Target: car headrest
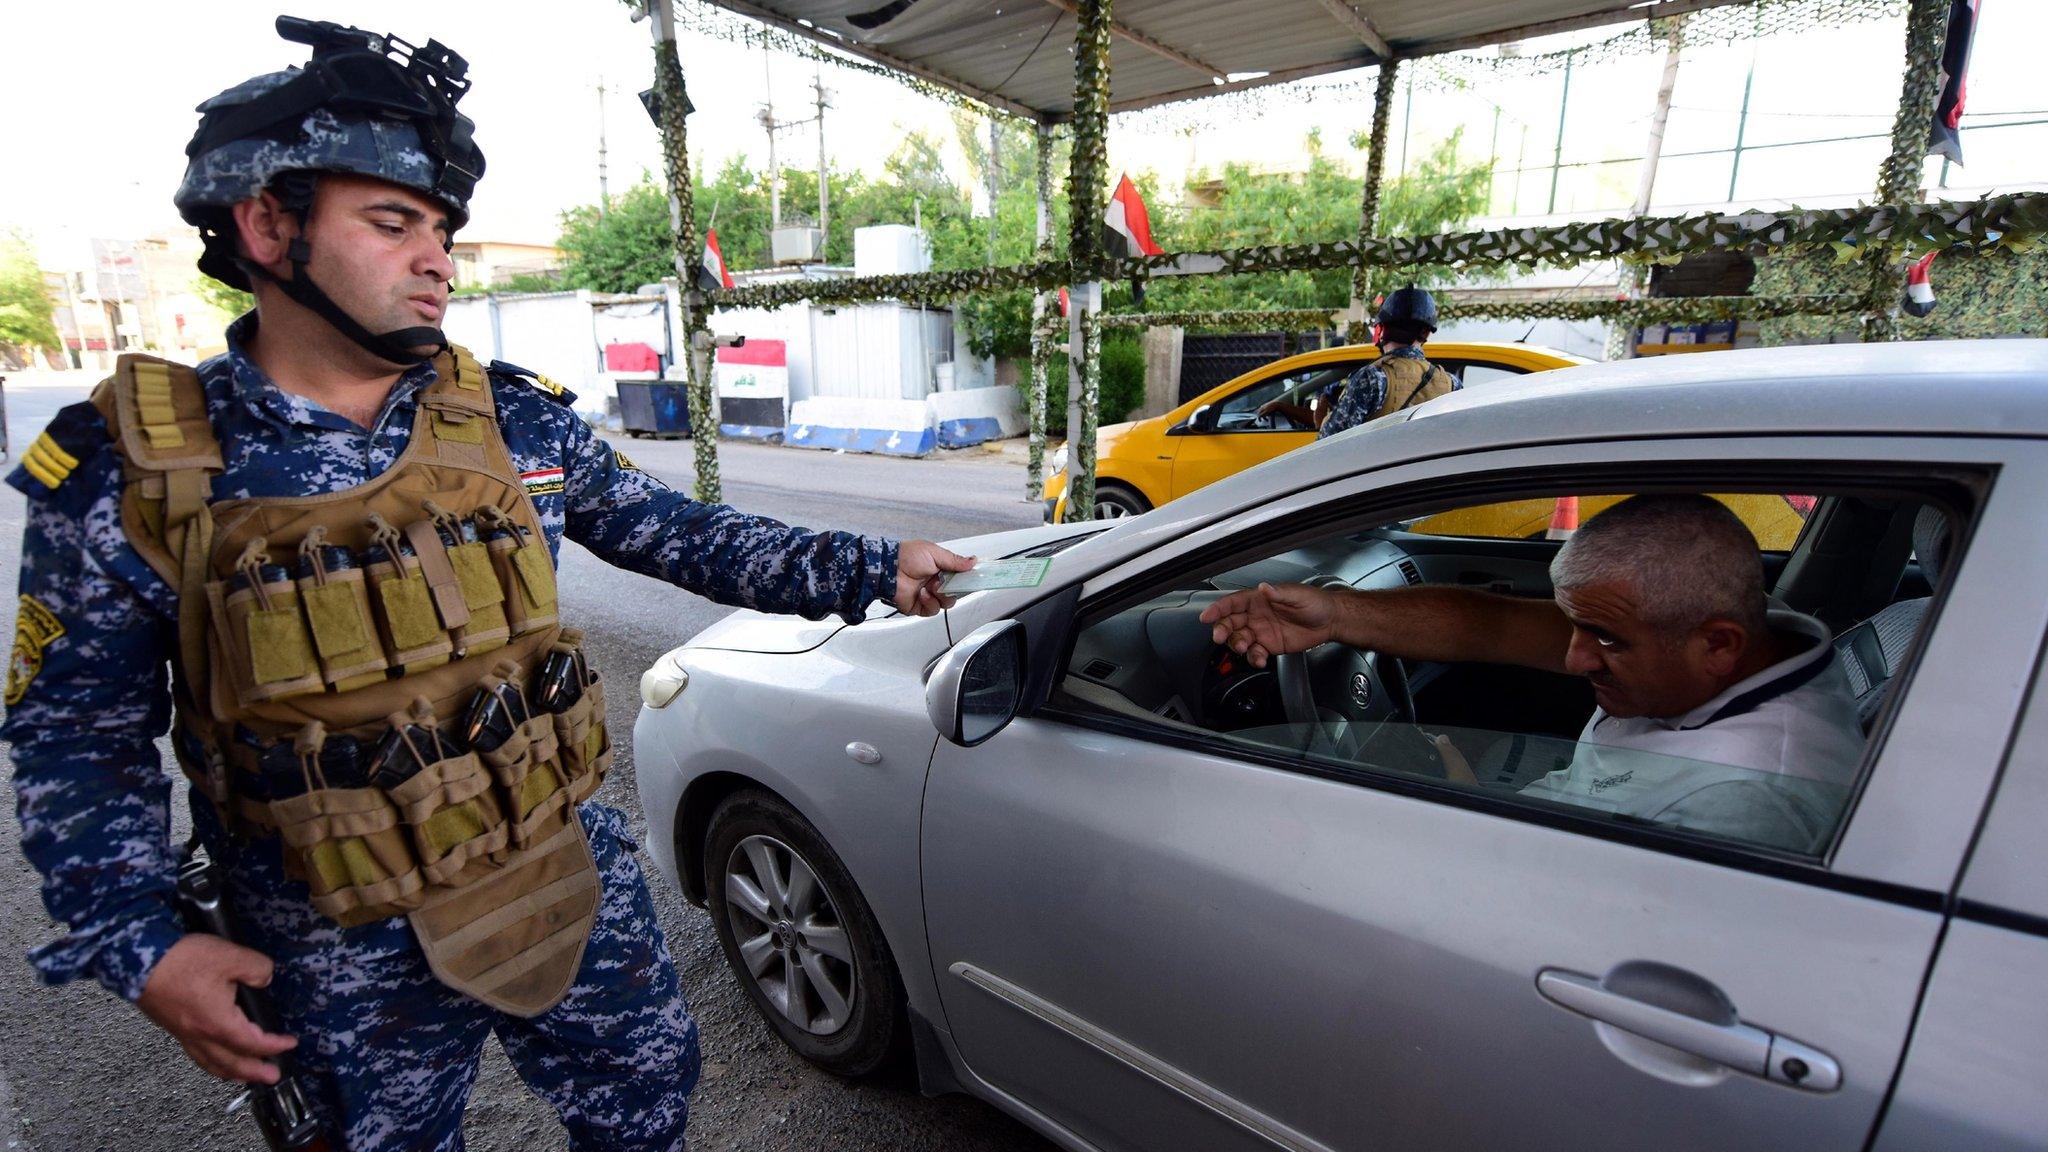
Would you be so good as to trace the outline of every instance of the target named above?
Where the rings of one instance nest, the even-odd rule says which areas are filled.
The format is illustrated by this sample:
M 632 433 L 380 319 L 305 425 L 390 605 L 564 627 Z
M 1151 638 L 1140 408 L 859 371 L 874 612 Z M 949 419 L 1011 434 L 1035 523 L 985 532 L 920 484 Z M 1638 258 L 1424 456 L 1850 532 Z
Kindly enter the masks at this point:
M 1914 553 L 1931 588 L 1938 588 L 1946 562 L 1950 542 L 1948 521 L 1944 513 L 1934 505 L 1924 505 L 1916 516 L 1912 531 Z

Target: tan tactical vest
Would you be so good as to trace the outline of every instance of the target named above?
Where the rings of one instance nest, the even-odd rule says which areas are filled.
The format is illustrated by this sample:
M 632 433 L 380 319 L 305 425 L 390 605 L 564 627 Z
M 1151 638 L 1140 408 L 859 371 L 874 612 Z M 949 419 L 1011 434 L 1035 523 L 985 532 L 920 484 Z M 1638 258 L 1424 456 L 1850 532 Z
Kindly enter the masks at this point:
M 409 447 L 385 473 L 354 489 L 300 497 L 209 500 L 211 480 L 224 466 L 198 375 L 189 366 L 128 354 L 94 394 L 125 462 L 123 525 L 136 550 L 180 594 L 174 683 L 180 763 L 238 833 L 280 836 L 288 872 L 308 883 L 315 908 L 345 927 L 407 913 L 436 975 L 447 985 L 506 1012 L 530 1017 L 556 1004 L 573 981 L 599 905 L 599 881 L 575 805 L 596 789 L 610 761 L 602 688 L 575 651 L 581 635 L 558 624 L 553 566 L 540 522 L 499 432 L 488 376 L 465 350 L 453 347 L 436 361 L 437 379 L 423 391 Z M 529 715 L 489 752 L 475 751 L 461 732 L 481 691 L 508 701 L 516 690 Z M 556 713 L 539 705 L 541 668 L 572 669 L 581 697 Z M 409 771 L 366 780 L 375 750 Z
M 1453 382 L 1449 373 L 1430 362 L 1406 356 L 1394 357 L 1383 356 L 1378 362 L 1388 381 L 1386 397 L 1382 407 L 1370 414 L 1369 420 L 1419 404 L 1450 392 Z

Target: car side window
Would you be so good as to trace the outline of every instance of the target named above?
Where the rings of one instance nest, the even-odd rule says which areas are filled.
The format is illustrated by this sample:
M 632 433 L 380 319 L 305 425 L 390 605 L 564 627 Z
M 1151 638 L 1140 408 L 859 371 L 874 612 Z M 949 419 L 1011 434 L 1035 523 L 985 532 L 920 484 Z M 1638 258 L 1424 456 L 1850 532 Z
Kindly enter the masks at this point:
M 1313 431 L 1313 424 L 1303 421 L 1298 413 L 1277 411 L 1261 416 L 1261 409 L 1275 402 L 1297 409 L 1307 410 L 1312 400 L 1336 386 L 1341 386 L 1351 373 L 1370 361 L 1346 361 L 1320 365 L 1267 379 L 1241 390 L 1219 404 L 1216 430 L 1220 432 L 1239 431 Z
M 1658 494 L 1627 506 L 1625 492 L 1614 497 L 1615 527 L 1593 531 L 1575 563 L 1558 559 L 1571 544 L 1552 538 L 1462 541 L 1416 531 L 1427 516 L 1345 531 L 1244 556 L 1085 622 L 1055 689 L 1054 707 L 1344 779 L 1395 780 L 1485 797 L 1517 808 L 1811 859 L 1825 857 L 1846 815 L 1864 766 L 1866 743 L 1929 616 L 1925 589 L 1939 587 L 1940 571 L 1874 545 L 1880 528 L 1938 514 L 1915 496 L 1876 502 L 1882 516 L 1838 517 L 1842 531 L 1872 531 L 1871 565 L 1889 566 L 1891 576 L 1845 568 L 1829 587 L 1807 588 L 1800 606 L 1768 601 L 1740 554 L 1756 555 L 1742 505 Z M 1667 563 L 1648 557 L 1639 570 L 1665 575 L 1636 601 L 1598 588 L 1604 572 L 1632 570 L 1643 540 L 1672 542 Z M 1901 584 L 1892 604 L 1865 603 L 1870 586 L 1892 587 L 1910 570 L 1926 575 L 1925 585 Z M 1349 617 L 1356 633 L 1340 638 L 1317 632 L 1322 620 Z M 1716 574 L 1707 591 L 1685 590 L 1695 572 Z M 1721 591 L 1736 577 L 1754 583 L 1751 593 Z M 1943 520 L 1933 534 L 1955 539 Z M 1704 537 L 1715 551 L 1694 555 Z
M 1566 497 L 1541 497 L 1461 507 L 1408 521 L 1408 530 L 1425 535 L 1495 539 L 1526 539 L 1558 536 L 1623 499 L 1621 495 L 1607 493 Z M 1816 503 L 1812 495 L 1745 493 L 1716 494 L 1714 498 L 1729 507 L 1751 530 L 1763 551 L 1777 553 L 1792 549 Z

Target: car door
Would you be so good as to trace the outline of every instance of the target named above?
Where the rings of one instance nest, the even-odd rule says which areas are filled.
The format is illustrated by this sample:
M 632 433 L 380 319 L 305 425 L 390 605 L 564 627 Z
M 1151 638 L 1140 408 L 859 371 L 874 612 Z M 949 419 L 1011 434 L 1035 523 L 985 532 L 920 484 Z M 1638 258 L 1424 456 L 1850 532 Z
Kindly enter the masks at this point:
M 1785 438 L 1610 444 L 1584 450 L 1584 463 L 1699 474 L 1780 460 L 1783 472 L 1871 459 L 2003 469 L 1975 530 L 2000 546 L 1974 549 L 1955 575 L 1903 704 L 1894 711 L 1833 857 L 1802 865 L 1743 850 L 1702 850 L 1652 835 L 1605 834 L 1508 805 L 1462 803 L 1429 789 L 1335 779 L 1241 751 L 1179 724 L 1107 721 L 1045 709 L 971 750 L 940 743 L 927 784 L 922 841 L 928 935 L 949 1029 L 973 1076 L 1096 1148 L 1863 1148 L 1892 1080 L 1944 917 L 1939 909 L 1987 792 L 2043 628 L 2041 588 L 2048 557 L 2031 515 L 2044 475 L 2004 446 L 1931 441 Z M 1557 465 L 1558 449 L 1467 454 L 1277 501 L 1088 581 L 1079 609 L 1214 554 L 1253 555 L 1280 526 L 1342 506 L 1375 509 L 1456 478 Z M 1838 1068 L 1840 1084 L 1813 1090 L 1727 1070 L 1579 1013 L 1616 1017 L 1642 982 L 1671 981 L 1724 1002 L 1743 1024 L 1820 1057 L 1800 1070 Z M 1513 498 L 1505 489 L 1461 489 L 1473 499 Z
M 2048 823 L 2048 680 L 2048 663 L 2036 673 L 2032 699 L 2001 776 L 1996 796 L 1961 882 L 1958 913 L 1943 938 L 1895 1094 L 1875 1144 L 1877 1152 L 1949 1147 L 1986 1152 L 2041 1152 L 2048 1143 L 2048 994 L 2048 911 L 2048 842 L 2040 832 Z
M 1189 425 L 1170 433 L 1179 441 L 1172 463 L 1171 498 L 1176 499 L 1211 483 L 1315 441 L 1313 429 L 1299 429 L 1284 417 L 1257 418 L 1257 411 L 1263 404 L 1298 390 L 1314 388 L 1330 380 L 1339 380 L 1371 360 L 1367 359 L 1326 363 L 1286 373 L 1276 373 L 1252 382 L 1215 405 L 1213 426 L 1198 429 Z

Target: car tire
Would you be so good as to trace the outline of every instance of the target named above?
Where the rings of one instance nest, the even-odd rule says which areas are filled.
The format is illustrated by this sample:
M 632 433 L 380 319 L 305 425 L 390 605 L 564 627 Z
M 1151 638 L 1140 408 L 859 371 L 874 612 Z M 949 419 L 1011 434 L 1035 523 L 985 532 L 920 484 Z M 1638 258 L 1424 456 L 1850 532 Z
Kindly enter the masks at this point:
M 764 791 L 739 791 L 720 804 L 708 822 L 703 859 L 708 911 L 727 962 L 755 1009 L 793 1051 L 824 1070 L 849 1078 L 865 1077 L 899 1061 L 908 1032 L 901 981 L 875 918 L 840 859 L 814 827 L 784 801 Z M 792 898 L 802 899 L 799 868 L 815 882 L 815 894 L 800 908 Z
M 1127 486 L 1112 482 L 1098 483 L 1095 496 L 1094 518 L 1099 520 L 1123 518 L 1137 515 L 1150 511 L 1152 506 L 1142 495 Z

